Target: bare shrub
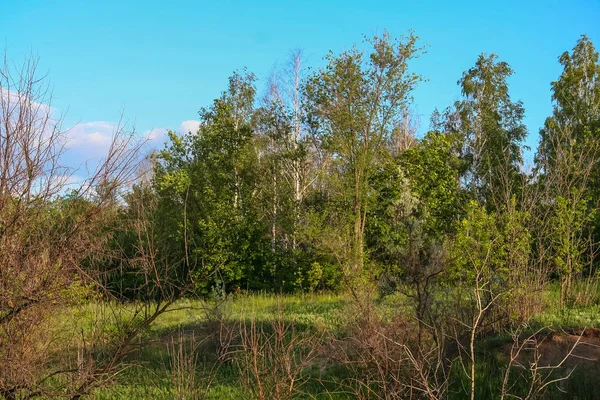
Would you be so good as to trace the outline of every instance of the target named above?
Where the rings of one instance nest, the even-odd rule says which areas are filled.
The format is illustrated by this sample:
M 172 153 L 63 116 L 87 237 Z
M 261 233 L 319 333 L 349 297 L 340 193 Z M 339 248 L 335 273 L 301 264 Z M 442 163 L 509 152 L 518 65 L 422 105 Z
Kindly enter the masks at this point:
M 500 399 L 513 398 L 528 400 L 538 398 L 543 398 L 548 388 L 552 385 L 556 385 L 567 380 L 571 376 L 573 369 L 567 370 L 565 374 L 563 367 L 574 354 L 575 350 L 581 343 L 584 331 L 579 334 L 573 344 L 568 346 L 558 358 L 558 360 L 550 360 L 543 348 L 546 343 L 551 340 L 555 332 L 546 327 L 538 329 L 527 335 L 523 335 L 524 331 L 531 328 L 525 324 L 511 331 L 512 341 L 508 357 L 508 361 L 503 378 Z M 512 393 L 516 380 L 511 384 L 511 375 L 516 373 L 528 383 L 524 394 L 520 396 Z
M 0 396 L 10 400 L 49 396 L 77 399 L 111 379 L 122 370 L 124 357 L 134 348 L 135 341 L 159 315 L 169 310 L 173 303 L 186 292 L 190 282 L 172 279 L 172 270 L 178 267 L 158 252 L 154 240 L 152 220 L 145 218 L 154 206 L 151 201 L 138 201 L 125 223 L 138 243 L 130 255 L 108 253 L 107 248 L 123 206 L 122 194 L 135 180 L 138 174 L 144 142 L 137 139 L 135 130 L 127 130 L 121 123 L 115 130 L 107 154 L 76 187 L 69 182 L 74 171 L 63 165 L 67 135 L 61 128 L 61 120 L 52 115 L 51 96 L 43 77 L 37 75 L 37 61 L 31 58 L 16 67 L 5 55 L 0 72 Z M 99 260 L 117 256 L 120 263 L 136 271 L 142 283 L 138 289 L 154 301 L 136 302 L 122 308 L 123 297 L 104 286 Z M 65 321 L 75 305 L 82 305 L 87 319 Z
M 207 369 L 202 368 L 199 354 L 201 350 L 201 346 L 204 340 L 199 340 L 193 332 L 186 334 L 179 330 L 177 337 L 173 336 L 168 344 L 169 367 L 173 389 L 173 395 L 178 400 L 196 400 L 206 398 L 219 365 L 218 363 Z
M 231 305 L 229 299 L 226 298 L 222 299 L 215 299 L 207 303 L 207 306 L 203 309 L 206 320 L 210 337 L 216 352 L 217 359 L 219 363 L 230 362 L 236 345 L 239 343 L 239 326 L 234 323 L 231 313 Z
M 295 322 L 287 322 L 280 306 L 276 319 L 268 323 L 258 322 L 253 314 L 248 323 L 240 320 L 240 343 L 233 357 L 233 361 L 241 377 L 241 382 L 249 393 L 250 398 L 262 400 L 271 399 L 281 400 L 293 398 L 300 393 L 303 385 L 308 381 L 304 373 L 306 369 L 317 357 L 320 346 L 316 337 L 308 333 L 301 333 L 296 330 Z
M 430 330 L 418 331 L 419 322 L 406 313 L 397 313 L 391 316 L 381 315 L 375 311 L 375 303 L 368 305 L 363 304 L 358 310 L 369 310 L 365 313 L 360 311 L 349 313 L 355 317 L 348 327 L 349 335 L 345 338 L 332 341 L 333 347 L 330 357 L 349 369 L 350 377 L 342 383 L 347 392 L 359 399 L 383 399 L 387 400 L 413 398 L 442 399 L 447 391 L 449 380 L 445 356 L 444 342 L 435 340 Z

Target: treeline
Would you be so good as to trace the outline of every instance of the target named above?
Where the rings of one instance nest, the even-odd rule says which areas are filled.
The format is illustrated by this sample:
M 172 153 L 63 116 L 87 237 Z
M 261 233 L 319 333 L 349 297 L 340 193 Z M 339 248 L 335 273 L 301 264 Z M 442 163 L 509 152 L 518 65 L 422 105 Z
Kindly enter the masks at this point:
M 160 255 L 179 279 L 195 278 L 195 291 L 203 295 L 244 290 L 299 291 L 361 287 L 376 282 L 382 291 L 392 291 L 406 284 L 418 287 L 489 277 L 494 284 L 526 293 L 553 278 L 561 282 L 561 301 L 574 300 L 572 282 L 577 276 L 594 274 L 600 223 L 597 208 L 600 197 L 599 153 L 600 133 L 600 68 L 598 54 L 589 38 L 583 35 L 571 50 L 559 56 L 563 71 L 552 84 L 553 111 L 541 129 L 533 169 L 525 170 L 523 162 L 524 141 L 528 133 L 524 124 L 525 106 L 510 96 L 511 67 L 493 54 L 482 54 L 458 82 L 460 100 L 431 116 L 430 130 L 420 138 L 416 136 L 416 122 L 411 110 L 412 91 L 424 78 L 410 69 L 411 61 L 424 53 L 418 38 L 411 33 L 397 40 L 386 34 L 366 39 L 363 46 L 326 56 L 326 66 L 315 70 L 304 67 L 301 52 L 294 53 L 287 67 L 276 71 L 264 89 L 258 90 L 256 76 L 245 70 L 234 73 L 222 95 L 200 111 L 200 130 L 183 135 L 170 132 L 168 146 L 152 155 L 151 178 L 133 188 L 120 212 L 125 220 L 142 207 L 152 225 L 152 236 L 143 240 L 160 243 Z M 115 262 L 107 264 L 107 281 L 116 291 L 139 286 L 137 271 Z M 117 236 L 113 244 L 131 259 L 139 238 L 127 231 Z

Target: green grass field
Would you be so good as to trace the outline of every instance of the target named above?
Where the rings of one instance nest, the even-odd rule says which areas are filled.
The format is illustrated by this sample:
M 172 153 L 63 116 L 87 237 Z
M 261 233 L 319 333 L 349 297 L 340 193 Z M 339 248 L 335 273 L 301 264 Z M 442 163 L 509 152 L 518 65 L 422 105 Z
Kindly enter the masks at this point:
M 196 398 L 241 400 L 252 397 L 243 381 L 248 378 L 234 361 L 218 362 L 215 338 L 218 333 L 218 319 L 233 330 L 254 324 L 268 334 L 274 323 L 283 323 L 293 329 L 293 334 L 300 339 L 307 337 L 318 338 L 324 343 L 333 339 L 344 339 L 348 325 L 355 317 L 356 313 L 349 298 L 340 294 L 321 293 L 316 294 L 292 295 L 256 294 L 235 296 L 215 308 L 216 303 L 197 300 L 183 300 L 175 305 L 174 310 L 159 317 L 149 332 L 140 339 L 137 350 L 129 356 L 129 367 L 116 376 L 111 384 L 95 390 L 91 397 L 95 399 L 189 399 Z M 348 390 L 348 370 L 343 366 L 329 361 L 326 352 L 315 357 L 299 376 L 299 389 L 293 398 L 340 399 L 357 398 Z M 600 306 L 596 304 L 577 308 L 558 308 L 556 302 L 556 288 L 551 287 L 543 295 L 547 308 L 533 318 L 532 327 L 550 326 L 554 329 L 592 327 L 600 327 Z M 497 355 L 510 340 L 507 334 L 485 339 L 479 346 L 478 352 L 482 355 L 477 366 L 482 376 L 478 398 L 492 398 L 501 381 L 504 360 Z M 587 390 L 591 381 L 577 370 L 569 382 L 546 393 L 547 398 L 565 398 L 592 399 L 599 398 L 595 392 Z M 376 311 L 381 318 L 402 315 L 407 309 L 406 300 L 400 296 L 392 296 L 376 303 Z M 450 387 L 448 398 L 463 398 L 462 386 L 464 377 L 456 371 L 454 382 Z M 79 318 L 84 318 L 95 306 L 91 305 L 79 312 Z M 568 388 L 567 395 L 561 392 Z
M 240 379 L 236 366 L 231 363 L 219 363 L 216 358 L 215 345 L 210 335 L 214 333 L 210 314 L 215 306 L 214 302 L 206 302 L 198 300 L 182 300 L 174 306 L 175 310 L 164 314 L 153 325 L 150 332 L 140 343 L 140 348 L 131 364 L 135 364 L 121 373 L 113 384 L 95 391 L 92 397 L 96 399 L 166 399 L 189 398 L 228 399 L 246 399 L 248 394 Z M 273 321 L 280 320 L 293 325 L 297 335 L 301 336 L 306 333 L 342 335 L 343 328 L 349 316 L 345 311 L 347 307 L 347 299 L 337 294 L 276 295 L 269 294 L 256 294 L 247 296 L 240 295 L 219 305 L 220 312 L 226 315 L 226 320 L 269 326 Z M 312 398 L 328 388 L 331 393 L 337 390 L 332 384 L 337 378 L 334 373 L 319 374 L 318 368 L 307 368 L 311 380 L 300 389 L 306 392 L 306 398 Z M 182 378 L 174 373 L 173 359 L 181 349 L 180 342 L 187 357 L 194 353 L 193 377 L 188 376 L 190 371 L 183 371 L 188 381 L 193 381 L 193 386 L 182 390 L 178 386 Z M 321 398 L 347 398 L 347 396 L 330 393 Z

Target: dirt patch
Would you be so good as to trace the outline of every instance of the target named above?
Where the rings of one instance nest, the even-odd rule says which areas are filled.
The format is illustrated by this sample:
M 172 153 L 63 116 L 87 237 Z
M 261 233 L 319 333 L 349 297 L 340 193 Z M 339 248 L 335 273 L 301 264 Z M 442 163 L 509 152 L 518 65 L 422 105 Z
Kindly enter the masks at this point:
M 522 338 L 522 348 L 517 358 L 517 362 L 525 366 L 530 365 L 537 362 L 537 365 L 542 367 L 561 366 L 570 368 L 575 367 L 579 367 L 592 368 L 600 371 L 600 329 L 588 329 L 568 332 L 566 331 L 554 331 L 539 334 L 529 340 Z M 510 357 L 511 353 L 515 356 L 516 352 L 514 345 L 509 344 L 504 347 L 503 351 L 506 357 Z

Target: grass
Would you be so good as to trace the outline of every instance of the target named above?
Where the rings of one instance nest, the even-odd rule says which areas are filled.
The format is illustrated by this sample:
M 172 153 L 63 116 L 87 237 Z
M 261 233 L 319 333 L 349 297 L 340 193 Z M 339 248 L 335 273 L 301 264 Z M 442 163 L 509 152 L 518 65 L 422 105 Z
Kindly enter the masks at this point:
M 179 388 L 177 376 L 173 374 L 174 345 L 182 339 L 186 344 L 185 354 L 192 354 L 196 361 L 192 371 L 198 398 L 236 400 L 248 398 L 247 388 L 242 384 L 239 370 L 233 363 L 217 364 L 214 345 L 208 337 L 213 328 L 209 310 L 214 309 L 215 302 L 187 299 L 176 304 L 171 311 L 160 316 L 139 343 L 140 347 L 130 360 L 132 366 L 116 377 L 114 384 L 95 390 L 90 398 L 111 400 L 124 399 L 172 399 L 195 398 L 188 389 L 187 398 Z M 343 338 L 348 325 L 355 317 L 351 300 L 343 295 L 331 293 L 284 295 L 258 293 L 250 295 L 237 295 L 220 305 L 220 309 L 227 320 L 247 324 L 253 321 L 258 325 L 271 323 L 279 318 L 288 323 L 293 323 L 295 331 L 300 335 L 314 333 L 329 337 Z M 542 294 L 546 308 L 532 319 L 532 327 L 547 326 L 556 329 L 574 329 L 586 327 L 600 328 L 600 302 L 593 300 L 585 307 L 559 307 L 557 285 L 552 285 Z M 303 374 L 311 379 L 301 388 L 305 395 L 295 398 L 334 399 L 351 399 L 340 384 L 349 373 L 343 366 L 329 363 L 323 358 L 312 364 Z M 485 339 L 478 346 L 479 360 L 476 366 L 480 377 L 478 399 L 494 398 L 501 383 L 505 360 L 498 356 L 510 339 L 506 334 Z M 549 391 L 544 398 L 557 399 L 571 398 L 576 392 L 579 399 L 599 399 L 600 391 L 590 390 L 597 383 L 582 371 L 575 371 L 570 380 L 559 389 Z M 377 302 L 376 311 L 381 318 L 386 319 L 401 315 L 409 309 L 406 297 L 394 295 Z M 465 376 L 457 369 L 448 395 L 450 399 L 464 398 Z M 97 305 L 90 304 L 73 311 L 68 318 L 85 324 L 98 309 Z M 131 307 L 124 305 L 119 307 L 124 319 L 133 311 Z M 525 383 L 516 378 L 515 388 L 526 387 Z M 520 371 L 515 371 L 514 377 L 520 376 Z M 560 390 L 567 390 L 568 395 L 564 395 Z
M 591 328 L 600 328 L 600 287 L 594 286 L 591 291 L 585 287 L 584 283 L 578 282 L 574 285 L 574 293 L 580 293 L 586 290 L 586 306 L 577 305 L 572 302 L 560 307 L 560 286 L 558 281 L 549 285 L 546 291 L 542 293 L 545 306 L 544 310 L 533 318 L 532 323 L 541 326 L 546 326 L 554 328 L 570 329 Z
M 140 351 L 136 352 L 132 365 L 117 377 L 115 384 L 94 391 L 92 399 L 173 399 L 182 398 L 177 390 L 170 362 L 173 355 L 169 350 L 169 343 L 175 343 L 182 337 L 189 342 L 190 335 L 195 335 L 197 361 L 195 374 L 199 398 L 216 399 L 242 399 L 247 398 L 246 388 L 241 384 L 238 372 L 234 365 L 227 363 L 216 368 L 215 352 L 212 343 L 208 338 L 211 326 L 207 311 L 212 309 L 216 303 L 199 300 L 185 299 L 174 305 L 173 310 L 162 315 L 156 320 L 148 334 L 143 339 Z M 279 295 L 262 293 L 250 295 L 239 295 L 220 305 L 228 320 L 248 323 L 252 320 L 258 325 L 269 324 L 281 317 L 286 322 L 294 324 L 294 329 L 301 335 L 305 332 L 318 332 L 336 335 L 341 334 L 349 316 L 346 312 L 348 300 L 342 295 L 328 293 L 293 295 Z M 309 368 L 306 373 L 314 378 L 301 389 L 307 393 L 307 398 L 317 398 L 329 381 L 335 381 L 335 375 L 344 374 L 337 370 L 328 371 L 328 375 L 323 375 L 319 368 Z M 96 305 L 90 304 L 78 311 L 78 318 L 84 320 L 96 311 Z M 333 394 L 321 398 L 334 399 L 342 399 L 348 397 Z M 122 310 L 124 315 L 130 315 L 125 304 Z

